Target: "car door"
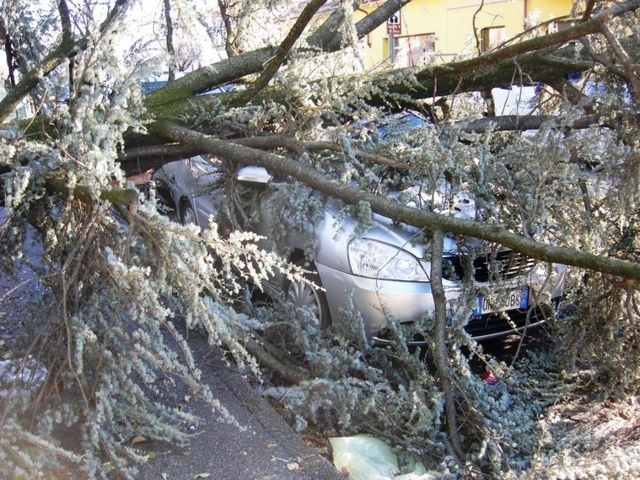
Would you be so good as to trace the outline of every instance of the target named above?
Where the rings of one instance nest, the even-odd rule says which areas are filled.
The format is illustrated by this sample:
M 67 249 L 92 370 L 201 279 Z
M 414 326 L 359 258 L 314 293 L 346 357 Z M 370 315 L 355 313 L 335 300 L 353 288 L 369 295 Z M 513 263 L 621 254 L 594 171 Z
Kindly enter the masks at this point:
M 211 223 L 217 221 L 224 193 L 222 187 L 223 175 L 220 168 L 219 162 L 214 156 L 197 156 L 189 159 L 189 174 L 191 180 L 189 186 L 189 196 L 195 212 L 197 223 L 201 228 L 206 229 L 211 228 Z

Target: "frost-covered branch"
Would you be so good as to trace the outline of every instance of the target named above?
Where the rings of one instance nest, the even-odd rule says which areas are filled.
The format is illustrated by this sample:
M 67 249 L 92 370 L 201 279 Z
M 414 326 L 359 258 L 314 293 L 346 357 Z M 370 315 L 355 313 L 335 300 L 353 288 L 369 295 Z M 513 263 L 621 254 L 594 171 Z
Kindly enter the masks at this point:
M 306 27 L 320 8 L 325 4 L 327 0 L 311 0 L 305 7 L 290 30 L 285 38 L 279 46 L 274 56 L 266 62 L 265 69 L 255 81 L 245 90 L 239 93 L 237 97 L 232 101 L 232 105 L 239 106 L 243 105 L 250 101 L 257 93 L 264 89 L 284 62 L 295 43 L 303 33 Z
M 569 265 L 635 280 L 640 280 L 640 264 L 630 261 L 621 260 L 570 248 L 549 245 L 512 232 L 499 225 L 493 225 L 439 214 L 402 205 L 390 199 L 362 191 L 328 178 L 317 170 L 281 156 L 218 140 L 195 131 L 171 124 L 163 124 L 160 129 L 168 139 L 192 145 L 202 150 L 234 161 L 263 166 L 275 172 L 293 176 L 300 181 L 332 197 L 338 198 L 350 204 L 365 202 L 370 204 L 371 210 L 394 220 L 430 230 L 439 229 L 454 234 L 478 238 L 503 245 L 538 260 Z
M 75 55 L 86 48 L 88 43 L 86 38 L 73 43 L 71 35 L 65 33 L 60 44 L 55 48 L 37 65 L 30 69 L 0 102 L 0 123 L 4 121 L 15 109 L 26 96 L 39 84 L 42 79 L 48 75 L 67 59 Z M 113 8 L 109 13 L 106 19 L 101 25 L 100 30 L 104 32 L 123 12 L 128 0 L 118 0 Z

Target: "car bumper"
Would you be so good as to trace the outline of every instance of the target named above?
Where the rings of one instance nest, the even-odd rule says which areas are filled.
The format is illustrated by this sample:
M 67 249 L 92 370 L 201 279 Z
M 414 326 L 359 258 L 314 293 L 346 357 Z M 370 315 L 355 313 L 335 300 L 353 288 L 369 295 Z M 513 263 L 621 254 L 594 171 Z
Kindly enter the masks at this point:
M 333 324 L 341 328 L 348 327 L 340 312 L 348 312 L 352 302 L 354 309 L 362 315 L 367 336 L 381 345 L 389 342 L 376 334 L 388 327 L 388 318 L 392 317 L 402 324 L 416 321 L 426 313 L 435 310 L 430 282 L 406 282 L 363 278 L 316 263 L 316 269 L 324 286 Z M 505 315 L 489 314 L 472 318 L 466 328 L 473 337 L 480 340 L 502 336 L 542 324 L 549 315 L 547 309 L 533 308 L 527 320 L 527 309 L 510 311 L 509 315 L 519 321 L 505 321 Z M 513 288 L 517 286 L 528 286 L 530 290 L 528 306 L 535 306 L 535 298 L 557 301 L 563 292 L 566 273 L 565 267 L 559 267 L 551 281 L 545 283 L 541 278 L 530 276 L 518 279 L 517 284 L 513 282 L 506 283 L 504 288 Z M 445 296 L 449 301 L 457 298 L 463 293 L 456 283 L 444 280 Z M 422 345 L 426 342 L 419 342 L 415 345 Z

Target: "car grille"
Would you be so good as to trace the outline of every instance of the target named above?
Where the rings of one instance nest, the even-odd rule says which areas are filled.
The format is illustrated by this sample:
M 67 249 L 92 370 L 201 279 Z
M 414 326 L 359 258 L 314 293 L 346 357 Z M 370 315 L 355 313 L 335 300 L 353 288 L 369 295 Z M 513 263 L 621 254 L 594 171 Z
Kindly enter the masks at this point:
M 518 310 L 509 312 L 509 314 L 490 314 L 477 317 L 473 317 L 465 327 L 465 330 L 469 333 L 471 337 L 477 339 L 485 337 L 497 337 L 506 335 L 522 329 L 528 326 L 537 326 L 553 317 L 553 313 L 557 306 L 557 302 L 552 306 L 543 304 L 539 307 L 533 307 L 527 320 L 527 310 Z
M 557 310 L 558 304 L 557 300 L 553 300 L 552 305 L 543 304 L 538 307 L 533 307 L 529 313 L 526 309 L 507 312 L 488 314 L 471 318 L 465 328 L 466 332 L 473 338 L 477 340 L 484 340 L 492 338 L 497 338 L 523 331 L 525 329 L 538 327 L 553 317 L 555 311 Z M 385 341 L 393 341 L 393 336 L 387 327 L 377 333 L 373 338 Z M 417 334 L 409 341 L 409 345 L 417 345 L 425 342 L 425 338 L 422 334 Z
M 529 273 L 535 265 L 536 261 L 520 253 L 509 250 L 505 250 L 489 255 L 480 256 L 474 259 L 473 264 L 473 277 L 476 282 L 486 282 L 511 279 Z M 465 278 L 468 262 L 464 256 L 456 256 L 443 258 L 443 278 L 454 281 Z

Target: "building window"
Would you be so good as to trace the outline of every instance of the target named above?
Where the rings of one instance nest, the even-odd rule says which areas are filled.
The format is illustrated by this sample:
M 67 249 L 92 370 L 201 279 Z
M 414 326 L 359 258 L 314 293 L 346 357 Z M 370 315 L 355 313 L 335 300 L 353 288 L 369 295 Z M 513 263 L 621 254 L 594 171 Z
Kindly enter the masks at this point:
M 549 34 L 550 33 L 560 32 L 569 28 L 575 25 L 574 21 L 565 20 L 567 21 L 557 21 L 548 26 L 547 30 Z M 567 44 L 573 45 L 577 44 L 579 40 L 570 40 Z
M 503 25 L 499 27 L 491 27 L 485 28 L 481 30 L 481 50 L 484 52 L 488 51 L 502 43 L 506 40 L 506 29 Z
M 554 32 L 552 31 L 558 32 L 562 31 L 571 27 L 574 25 L 574 21 L 556 21 L 558 22 L 554 22 L 553 26 L 555 27 L 550 33 Z
M 414 66 L 419 66 L 428 63 L 430 57 L 434 56 L 435 50 L 435 33 L 398 37 L 394 37 L 394 65 L 403 66 L 409 67 Z

